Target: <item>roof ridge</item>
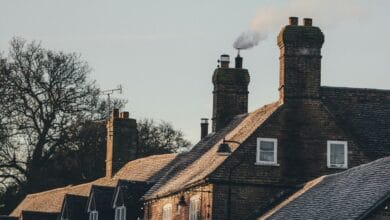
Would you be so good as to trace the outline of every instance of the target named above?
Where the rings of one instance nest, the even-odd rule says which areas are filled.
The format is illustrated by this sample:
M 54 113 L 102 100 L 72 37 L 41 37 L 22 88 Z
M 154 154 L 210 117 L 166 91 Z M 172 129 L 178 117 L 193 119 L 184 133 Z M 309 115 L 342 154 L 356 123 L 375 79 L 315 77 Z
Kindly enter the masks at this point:
M 29 194 L 25 197 L 33 197 L 46 194 L 49 193 L 51 193 L 67 189 L 76 189 L 80 187 L 87 186 L 85 185 L 91 184 L 91 185 L 96 182 L 100 180 L 108 179 L 106 177 L 102 177 L 89 182 L 73 185 L 72 184 L 62 187 L 60 187 L 44 191 L 30 194 Z
M 321 86 L 321 88 L 328 89 L 338 89 L 351 90 L 349 91 L 353 90 L 357 90 L 370 91 L 379 92 L 383 92 L 387 93 L 388 91 L 390 94 L 390 90 L 388 89 L 369 88 L 350 87 L 338 86 Z

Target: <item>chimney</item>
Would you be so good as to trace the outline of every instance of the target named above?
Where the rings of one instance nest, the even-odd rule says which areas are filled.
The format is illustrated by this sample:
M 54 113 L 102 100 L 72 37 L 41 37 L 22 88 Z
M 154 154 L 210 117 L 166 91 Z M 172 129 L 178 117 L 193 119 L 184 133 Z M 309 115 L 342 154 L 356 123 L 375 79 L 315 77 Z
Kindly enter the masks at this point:
M 127 162 L 135 158 L 136 147 L 138 139 L 137 123 L 135 119 L 129 119 L 129 112 L 121 112 L 120 114 L 118 109 L 113 109 L 110 119 L 107 120 L 106 129 L 107 127 L 107 135 L 106 158 L 106 177 L 112 178 L 118 170 L 122 168 Z
M 208 129 L 209 125 L 208 120 L 207 118 L 201 118 L 201 139 L 202 139 L 208 135 Z
M 221 68 L 215 69 L 213 76 L 212 81 L 214 85 L 213 98 L 213 108 L 212 127 L 212 131 L 215 132 L 226 126 L 231 120 L 235 116 L 240 114 L 247 113 L 248 109 L 248 87 L 250 80 L 249 73 L 247 69 L 239 68 L 229 68 L 221 62 Z M 223 57 L 230 57 L 227 55 L 221 55 L 221 61 Z M 242 61 L 240 65 L 237 66 L 242 67 Z M 239 64 L 241 57 L 238 58 Z M 237 58 L 236 60 L 236 67 L 237 65 Z
M 280 83 L 279 90 L 281 100 L 286 101 L 290 99 L 305 98 L 319 98 L 319 93 L 321 81 L 321 50 L 324 40 L 324 36 L 320 28 L 312 26 L 312 19 L 306 17 L 303 22 L 304 26 L 298 26 L 298 18 L 291 16 L 289 25 L 285 26 L 279 33 L 277 42 L 280 49 Z

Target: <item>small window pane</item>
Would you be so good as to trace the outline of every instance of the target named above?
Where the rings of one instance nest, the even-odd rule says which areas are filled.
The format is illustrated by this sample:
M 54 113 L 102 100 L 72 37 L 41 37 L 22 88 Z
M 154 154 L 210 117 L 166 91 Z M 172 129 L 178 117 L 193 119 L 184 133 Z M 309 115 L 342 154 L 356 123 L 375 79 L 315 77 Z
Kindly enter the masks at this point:
M 260 159 L 261 161 L 272 162 L 274 161 L 274 152 L 261 152 L 260 155 Z
M 344 145 L 342 144 L 331 144 L 330 146 L 331 150 L 330 148 L 331 153 L 330 158 L 330 163 L 332 164 L 339 165 L 343 165 L 345 163 L 344 158 L 345 158 Z
M 260 141 L 260 150 L 263 151 L 274 151 L 274 142 L 268 141 Z

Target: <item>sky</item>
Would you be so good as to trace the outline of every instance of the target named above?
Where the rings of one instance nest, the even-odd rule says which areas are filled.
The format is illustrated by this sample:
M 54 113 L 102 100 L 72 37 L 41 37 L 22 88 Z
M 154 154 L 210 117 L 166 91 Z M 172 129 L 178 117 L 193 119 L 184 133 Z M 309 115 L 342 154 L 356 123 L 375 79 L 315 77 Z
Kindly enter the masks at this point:
M 90 78 L 95 80 L 102 90 L 116 88 L 121 84 L 124 92 L 112 96 L 127 99 L 128 103 L 124 110 L 130 111 L 130 116 L 137 119 L 149 118 L 171 122 L 175 128 L 182 130 L 187 138 L 195 144 L 200 138 L 200 118 L 211 118 L 212 110 L 212 85 L 211 78 L 219 57 L 222 53 L 227 53 L 234 57 L 236 52 L 232 45 L 235 40 L 243 31 L 252 30 L 260 32 L 263 37 L 256 47 L 240 52 L 244 59 L 244 67 L 249 70 L 251 78 L 249 89 L 249 112 L 278 99 L 279 50 L 276 44 L 276 37 L 282 26 L 287 24 L 289 16 L 307 17 L 313 18 L 313 25 L 321 28 L 325 35 L 325 41 L 322 51 L 322 85 L 366 88 L 389 89 L 390 85 L 389 61 L 390 17 L 390 0 L 282 0 L 278 1 L 272 0 L 164 0 L 146 1 L 124 0 L 65 0 L 0 0 L 0 51 L 7 53 L 10 39 L 15 36 L 38 41 L 46 48 L 81 54 L 83 60 L 87 61 L 92 69 Z

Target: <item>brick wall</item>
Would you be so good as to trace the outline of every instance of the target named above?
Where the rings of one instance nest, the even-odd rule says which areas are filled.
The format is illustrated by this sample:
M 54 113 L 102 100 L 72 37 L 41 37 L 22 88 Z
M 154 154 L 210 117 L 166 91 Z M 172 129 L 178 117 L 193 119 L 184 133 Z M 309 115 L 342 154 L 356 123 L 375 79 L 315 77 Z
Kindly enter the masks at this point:
M 128 118 L 128 112 L 123 112 L 119 115 L 118 109 L 114 109 L 111 118 L 107 122 L 107 132 L 106 167 L 106 176 L 111 177 L 129 161 L 135 158 L 135 155 L 138 138 L 137 124 L 135 119 Z
M 172 220 L 188 219 L 189 215 L 189 210 L 190 198 L 193 196 L 199 196 L 201 203 L 200 215 L 200 219 L 205 220 L 211 219 L 212 201 L 212 196 L 213 186 L 210 184 L 198 187 L 188 190 L 182 194 L 174 194 L 168 197 L 157 199 L 159 200 L 150 201 L 144 205 L 145 209 L 145 220 L 162 220 L 162 214 L 163 206 L 170 203 L 172 206 Z M 181 195 L 184 195 L 187 206 L 185 207 L 181 207 L 177 206 Z
M 232 216 L 247 216 L 252 208 L 258 205 L 261 209 L 262 201 L 269 201 L 270 193 L 263 187 L 277 187 L 270 190 L 273 192 L 278 192 L 278 190 L 296 186 L 319 176 L 341 171 L 344 169 L 327 168 L 327 140 L 340 140 L 348 142 L 348 168 L 353 167 L 363 163 L 369 162 L 369 160 L 354 142 L 348 134 L 338 127 L 330 114 L 319 100 L 299 99 L 286 103 L 276 112 L 258 129 L 211 175 L 210 181 L 224 181 L 228 182 L 229 173 L 231 173 L 231 180 L 238 187 L 243 189 L 232 194 L 234 203 L 241 201 L 240 205 L 237 204 L 232 207 L 240 207 L 240 209 L 233 209 Z M 257 137 L 270 138 L 276 138 L 278 142 L 277 166 L 255 165 L 256 159 Z M 215 188 L 215 210 L 226 210 L 226 204 L 219 202 L 219 194 L 218 187 Z M 252 184 L 252 187 L 247 187 L 248 184 Z M 251 198 L 247 200 L 241 198 Z M 215 212 L 215 216 L 220 216 Z M 244 209 L 240 206 L 246 206 Z M 253 198 L 247 196 L 253 196 Z

